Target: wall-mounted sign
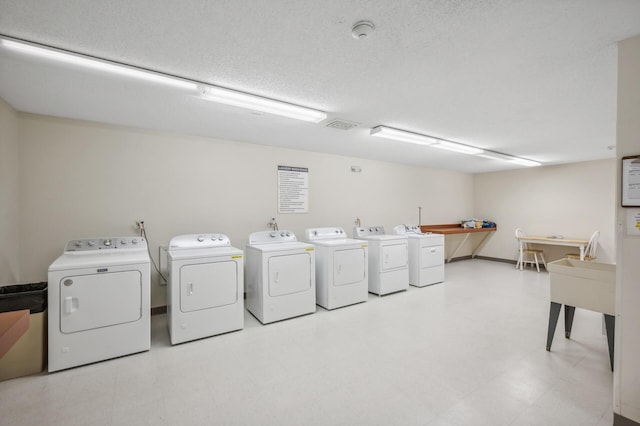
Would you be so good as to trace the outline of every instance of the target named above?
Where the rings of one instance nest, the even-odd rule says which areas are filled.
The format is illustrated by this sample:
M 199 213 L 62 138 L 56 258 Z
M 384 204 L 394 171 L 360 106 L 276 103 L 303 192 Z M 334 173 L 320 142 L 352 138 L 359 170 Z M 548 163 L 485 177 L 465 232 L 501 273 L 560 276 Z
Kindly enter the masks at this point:
M 640 236 L 640 209 L 628 209 L 627 212 L 626 223 L 627 221 L 627 236 Z
M 622 207 L 640 207 L 640 156 L 622 157 Z
M 308 168 L 287 166 L 278 166 L 278 213 L 308 213 L 309 185 L 309 173 Z

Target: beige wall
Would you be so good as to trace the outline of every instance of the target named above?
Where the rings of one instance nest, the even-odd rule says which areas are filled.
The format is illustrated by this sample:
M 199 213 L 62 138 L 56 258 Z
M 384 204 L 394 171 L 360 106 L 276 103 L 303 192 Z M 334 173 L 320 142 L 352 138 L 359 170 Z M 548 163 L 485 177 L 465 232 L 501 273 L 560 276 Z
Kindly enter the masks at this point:
M 157 245 L 166 244 L 172 236 L 188 233 L 221 232 L 230 236 L 233 245 L 244 249 L 249 232 L 267 229 L 267 223 L 275 214 L 280 228 L 293 230 L 302 240 L 305 227 L 342 226 L 351 234 L 355 218 L 359 217 L 364 225 L 382 225 L 388 228 L 401 223 L 418 223 L 418 206 L 423 206 L 422 219 L 424 223 L 454 222 L 473 214 L 473 176 L 456 172 L 411 167 L 388 163 L 178 135 L 164 134 L 72 120 L 19 114 L 20 131 L 21 251 L 21 269 L 23 280 L 45 280 L 49 264 L 61 253 L 66 241 L 77 238 L 134 234 L 135 219 L 144 218 L 153 256 L 157 259 Z M 309 214 L 277 214 L 277 165 L 308 167 L 310 175 Z M 151 306 L 165 305 L 164 287 L 160 287 L 154 273 Z M 351 165 L 361 166 L 362 173 L 351 173 Z
M 618 197 L 616 202 L 618 231 L 617 240 L 617 277 L 616 293 L 617 297 L 616 312 L 616 352 L 614 382 L 614 411 L 624 417 L 640 423 L 640 284 L 640 237 L 626 235 L 626 210 L 620 207 L 620 193 L 616 191 Z M 617 144 L 618 168 L 622 157 L 640 154 L 640 86 L 640 35 L 619 43 Z
M 18 114 L 0 98 L 0 285 L 14 284 L 19 282 L 20 278 L 19 273 L 19 199 L 18 182 L 19 159 L 18 128 Z
M 498 230 L 487 242 L 480 255 L 513 260 L 517 258 L 518 246 L 514 234 L 515 228 L 522 228 L 527 234 L 544 236 L 557 235 L 588 239 L 594 231 L 599 230 L 600 234 L 597 256 L 599 262 L 615 263 L 614 219 L 615 215 L 615 161 L 612 159 L 491 173 L 479 174 L 474 177 L 475 212 L 479 217 L 490 218 L 498 224 Z M 544 249 L 546 260 L 562 259 L 567 252 L 576 252 L 576 248 L 544 245 L 539 248 Z

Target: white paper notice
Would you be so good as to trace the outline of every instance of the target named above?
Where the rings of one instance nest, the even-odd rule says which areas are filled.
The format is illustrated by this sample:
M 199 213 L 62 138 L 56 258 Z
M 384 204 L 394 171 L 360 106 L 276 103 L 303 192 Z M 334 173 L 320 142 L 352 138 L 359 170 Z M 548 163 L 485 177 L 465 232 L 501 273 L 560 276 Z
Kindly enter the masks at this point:
M 622 182 L 623 187 L 622 196 L 622 206 L 640 206 L 640 158 L 629 158 L 627 159 L 623 159 Z
M 308 168 L 285 166 L 278 166 L 278 213 L 308 213 L 309 183 L 309 175 Z
M 640 209 L 627 209 L 627 236 L 640 236 Z

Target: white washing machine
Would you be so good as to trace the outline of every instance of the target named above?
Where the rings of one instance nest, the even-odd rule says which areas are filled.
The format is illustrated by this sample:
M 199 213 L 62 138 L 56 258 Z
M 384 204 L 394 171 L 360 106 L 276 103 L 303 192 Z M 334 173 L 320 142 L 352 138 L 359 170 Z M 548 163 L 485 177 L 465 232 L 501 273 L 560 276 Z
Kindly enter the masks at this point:
M 442 282 L 444 281 L 444 235 L 440 234 L 422 233 L 419 226 L 415 225 L 399 225 L 394 228 L 394 233 L 398 235 L 404 235 L 408 237 L 409 249 L 409 280 L 411 286 L 422 287 Z
M 313 245 L 297 241 L 296 237 L 291 231 L 262 231 L 251 234 L 246 249 L 246 300 L 247 308 L 261 323 L 265 324 L 298 316 L 315 312 L 316 308 L 315 291 L 315 249 Z
M 63 254 L 50 265 L 48 275 L 48 371 L 52 372 L 143 351 L 150 350 L 150 261 L 145 240 L 140 237 L 118 237 L 75 240 L 68 243 Z
M 375 226 L 373 227 L 356 227 L 353 232 L 354 238 L 367 240 L 369 244 L 369 292 L 376 294 L 380 296 L 409 289 L 408 256 L 408 240 L 406 236 L 398 235 L 386 235 L 383 226 Z
M 170 241 L 167 253 L 167 308 L 170 343 L 175 344 L 242 329 L 244 325 L 244 276 L 243 251 L 232 246 L 228 237 L 222 234 L 194 234 L 175 237 Z
M 328 228 L 310 228 L 305 231 L 307 241 L 315 245 L 316 251 L 316 304 L 329 310 L 366 301 L 368 297 L 368 241 L 349 239 L 342 228 L 326 227 Z

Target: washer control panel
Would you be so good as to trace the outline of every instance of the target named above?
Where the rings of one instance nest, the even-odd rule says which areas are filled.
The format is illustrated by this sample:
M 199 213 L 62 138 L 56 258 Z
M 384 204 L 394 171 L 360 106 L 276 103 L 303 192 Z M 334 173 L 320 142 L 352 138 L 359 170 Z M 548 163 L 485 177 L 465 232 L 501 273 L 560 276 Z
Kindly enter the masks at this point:
M 412 234 L 423 235 L 424 235 L 419 226 L 415 225 L 408 225 L 404 224 L 406 225 L 399 225 L 395 227 L 394 228 L 394 233 L 398 235 Z M 429 234 L 431 233 L 426 233 Z
M 347 236 L 343 228 L 337 227 L 325 227 L 323 228 L 314 228 L 306 229 L 305 233 L 307 241 L 319 240 L 336 239 L 346 239 Z
M 364 237 L 372 235 L 385 235 L 384 227 L 382 226 L 374 226 L 370 227 L 355 227 L 354 230 L 354 238 L 360 237 Z
M 169 249 L 185 249 L 202 248 L 223 247 L 231 245 L 229 237 L 223 234 L 189 234 L 187 235 L 183 235 L 172 238 L 169 244 Z
M 108 237 L 72 240 L 68 242 L 65 248 L 65 253 L 72 252 L 91 252 L 101 250 L 129 250 L 133 249 L 138 250 L 147 250 L 147 245 L 146 240 L 142 237 L 129 237 Z
M 261 231 L 252 233 L 249 237 L 249 244 L 251 245 L 256 244 L 275 243 L 290 242 L 294 242 L 298 240 L 295 235 L 292 231 L 282 230 L 283 231 L 277 230 L 279 231 Z

